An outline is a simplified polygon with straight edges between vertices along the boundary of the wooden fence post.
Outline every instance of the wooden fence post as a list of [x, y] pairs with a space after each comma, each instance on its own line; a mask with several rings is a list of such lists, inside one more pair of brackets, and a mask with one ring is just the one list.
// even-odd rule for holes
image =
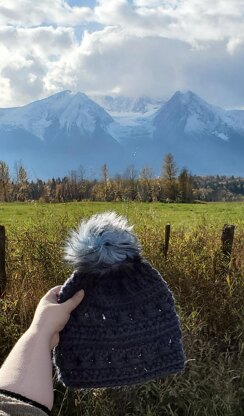
[[231, 225], [225, 224], [222, 231], [221, 241], [222, 243], [222, 252], [226, 260], [230, 260], [232, 249], [234, 237], [235, 226], [233, 225]]
[[165, 238], [163, 246], [163, 253], [165, 257], [165, 259], [167, 259], [167, 255], [169, 246], [170, 232], [170, 228], [171, 228], [170, 224], [166, 224], [165, 229]]
[[5, 227], [1, 225], [0, 226], [0, 295], [1, 297], [5, 289], [7, 281], [7, 278], [5, 264], [5, 248], [6, 238]]

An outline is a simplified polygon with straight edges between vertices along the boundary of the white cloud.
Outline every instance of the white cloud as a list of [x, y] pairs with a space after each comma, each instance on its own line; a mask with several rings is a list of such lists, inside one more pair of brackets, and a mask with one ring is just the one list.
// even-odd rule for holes
[[[148, 7], [146, 8], [156, 7], [164, 5], [166, 8], [168, 1], [164, 2], [161, 0], [134, 0], [133, 4], [137, 7]], [[173, 0], [171, 1], [171, 5], [173, 2], [174, 4], [178, 2]]]
[[224, 106], [243, 106], [244, 88], [241, 88], [244, 69], [243, 53], [231, 55], [226, 51], [225, 42], [215, 42], [204, 49], [197, 49], [182, 41], [157, 37], [151, 37], [141, 38], [130, 35], [121, 29], [109, 27], [101, 31], [90, 34], [86, 33], [83, 40], [78, 48], [73, 48], [68, 57], [64, 56], [59, 62], [54, 62], [44, 80], [49, 91], [53, 88], [53, 92], [59, 89], [63, 84], [66, 88], [84, 91], [88, 93], [110, 93], [118, 90], [120, 94], [136, 96], [143, 95], [159, 96], [166, 99], [178, 89], [191, 89], [214, 104]]
[[2, 77], [0, 77], [0, 86], [1, 96], [2, 98], [0, 103], [0, 107], [8, 107], [12, 106], [14, 101], [15, 101], [15, 97], [13, 95], [9, 79]]
[[90, 21], [93, 13], [90, 7], [71, 7], [63, 0], [44, 0], [40, 1], [26, 0], [17, 1], [15, 0], [0, 0], [0, 23], [5, 24], [21, 26], [35, 26], [44, 24], [54, 24], [68, 26], [73, 26], [81, 23], [85, 21]]
[[50, 63], [61, 60], [59, 58], [71, 50], [76, 44], [73, 29], [60, 27], [56, 29], [51, 27], [27, 28], [1, 27], [0, 32], [0, 77], [5, 86], [5, 95], [1, 94], [1, 106], [9, 105], [11, 101], [10, 97], [15, 97], [13, 105], [21, 104], [30, 100], [38, 98], [46, 93], [43, 79], [48, 71]]
[[160, 36], [184, 41], [194, 44], [204, 42], [225, 40], [227, 43], [231, 39], [241, 36], [244, 30], [243, 0], [204, 0], [136, 0], [132, 1], [126, 0], [97, 0], [97, 5], [94, 9], [87, 7], [72, 7], [62, 0], [53, 0], [50, 7], [50, 0], [44, 0], [40, 2], [29, 0], [22, 0], [18, 2], [14, 0], [0, 0], [0, 24], [11, 25], [24, 27], [46, 25], [77, 26], [92, 22], [108, 26], [117, 26], [133, 36]]
[[244, 36], [243, 38], [239, 37], [234, 37], [236, 38], [231, 38], [227, 44], [227, 49], [230, 54], [233, 55], [236, 51], [240, 45], [244, 44]]
[[243, 8], [243, 0], [215, 0], [215, 3], [211, 0], [163, 0], [159, 1], [155, 0], [136, 0], [132, 3], [129, 3], [125, 0], [99, 0], [99, 4], [95, 9], [94, 13], [97, 21], [106, 25], [117, 25], [129, 33], [136, 36], [158, 36], [185, 41], [195, 46], [202, 43], [214, 41], [228, 41], [232, 38], [244, 33], [244, 15], [241, 11]]
[[[64, 89], [80, 90], [86, 92], [107, 93], [115, 91], [134, 96], [144, 94], [167, 97], [177, 89], [192, 89], [207, 99], [218, 101], [220, 105], [236, 105], [244, 101], [244, 92], [240, 86], [244, 69], [243, 59], [244, 27], [243, 0], [150, 0], [98, 0], [95, 8], [83, 7], [72, 7], [62, 0], [44, 0], [39, 2], [31, 0], [9, 1], [0, 0], [0, 72], [1, 106], [17, 105], [40, 98]], [[97, 26], [92, 33], [85, 31], [81, 41], [75, 35], [89, 23]], [[226, 93], [220, 93], [224, 88]]]
[[71, 28], [57, 27], [59, 28], [48, 27], [26, 28], [19, 28], [8, 26], [0, 27], [0, 44], [1, 44], [10, 51], [29, 51], [29, 54], [38, 53], [47, 55], [52, 54], [60, 54], [71, 47], [75, 41], [74, 30]]

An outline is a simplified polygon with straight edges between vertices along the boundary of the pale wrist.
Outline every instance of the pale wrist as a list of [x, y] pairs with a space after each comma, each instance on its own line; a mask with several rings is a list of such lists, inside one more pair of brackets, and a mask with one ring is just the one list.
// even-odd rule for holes
[[35, 341], [42, 345], [44, 348], [48, 348], [51, 352], [52, 347], [51, 346], [52, 335], [48, 333], [45, 329], [46, 328], [42, 328], [34, 323], [32, 323], [26, 332], [27, 336], [32, 337], [36, 340]]

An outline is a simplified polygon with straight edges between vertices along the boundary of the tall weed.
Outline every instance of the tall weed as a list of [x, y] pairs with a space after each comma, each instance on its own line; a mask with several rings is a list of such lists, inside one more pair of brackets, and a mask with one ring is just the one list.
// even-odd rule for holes
[[[231, 262], [225, 260], [220, 249], [220, 229], [208, 225], [205, 220], [194, 228], [173, 230], [167, 259], [163, 256], [163, 227], [156, 227], [149, 217], [137, 210], [133, 215], [133, 220], [145, 257], [160, 271], [174, 293], [178, 312], [181, 318], [185, 350], [187, 359], [185, 372], [181, 375], [177, 375], [154, 381], [133, 388], [96, 390], [88, 392], [71, 391], [55, 383], [55, 398], [54, 415], [135, 416], [241, 416], [244, 412], [244, 309], [243, 305], [244, 293], [244, 227], [237, 227]], [[3, 360], [18, 338], [27, 328], [31, 321], [36, 305], [43, 294], [52, 286], [63, 283], [71, 271], [63, 262], [62, 249], [69, 228], [77, 224], [78, 218], [63, 216], [40, 217], [39, 221], [29, 222], [24, 226], [10, 228], [8, 232], [7, 255], [8, 284], [5, 295], [0, 302], [0, 331], [1, 335], [0, 352], [0, 360]]]

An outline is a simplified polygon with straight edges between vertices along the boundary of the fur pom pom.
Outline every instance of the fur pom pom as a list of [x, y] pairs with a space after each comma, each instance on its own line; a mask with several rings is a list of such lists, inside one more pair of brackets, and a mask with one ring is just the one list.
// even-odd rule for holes
[[105, 268], [122, 261], [139, 256], [140, 252], [140, 247], [137, 239], [132, 230], [134, 226], [129, 226], [126, 218], [120, 216], [113, 212], [100, 213], [93, 216], [89, 220], [82, 221], [77, 231], [72, 231], [65, 247], [65, 259], [79, 270], [94, 272], [100, 272], [101, 268]]

